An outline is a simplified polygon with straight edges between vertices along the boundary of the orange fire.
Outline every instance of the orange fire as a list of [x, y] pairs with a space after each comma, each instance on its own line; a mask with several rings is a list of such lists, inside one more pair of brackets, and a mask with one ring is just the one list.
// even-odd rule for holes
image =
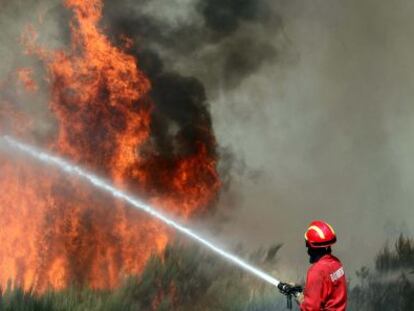
[[37, 91], [38, 87], [36, 83], [33, 78], [33, 70], [32, 70], [29, 68], [22, 68], [18, 70], [17, 73], [18, 78], [24, 87], [27, 91], [32, 92]]
[[[178, 153], [166, 158], [156, 154], [151, 145], [151, 114], [154, 104], [149, 95], [151, 83], [138, 67], [136, 59], [111, 43], [99, 27], [102, 9], [101, 0], [65, 0], [65, 6], [73, 11], [71, 23], [72, 43], [69, 50], [51, 51], [36, 44], [33, 30], [25, 42], [28, 53], [39, 57], [44, 64], [51, 93], [49, 107], [57, 122], [57, 133], [49, 140], [47, 147], [59, 154], [110, 179], [119, 187], [135, 192], [152, 204], [185, 219], [207, 208], [215, 198], [220, 188], [220, 183], [216, 168], [216, 156], [206, 147], [214, 143], [214, 135], [206, 129], [208, 141], [197, 141], [195, 150], [182, 154]], [[140, 273], [151, 253], [161, 253], [170, 239], [171, 232], [159, 223], [146, 216], [94, 191], [77, 180], [67, 178], [54, 171], [18, 160], [12, 163], [4, 156], [0, 160], [0, 212], [0, 285], [5, 286], [10, 279], [16, 286], [43, 291], [50, 287], [60, 289], [72, 284], [88, 285], [94, 288], [114, 288], [125, 275], [135, 275]], [[31, 70], [19, 71], [19, 79], [33, 92], [37, 84], [31, 78]]]

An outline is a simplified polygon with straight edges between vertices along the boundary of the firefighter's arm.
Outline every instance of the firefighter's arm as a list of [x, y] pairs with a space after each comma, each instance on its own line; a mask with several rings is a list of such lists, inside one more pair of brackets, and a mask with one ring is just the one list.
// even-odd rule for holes
[[[321, 310], [321, 306], [323, 301], [323, 296], [324, 276], [320, 271], [316, 271], [310, 268], [307, 275], [307, 279], [304, 291], [303, 297], [299, 297], [298, 302], [300, 305], [300, 311], [317, 311]], [[303, 300], [301, 303], [299, 300]]]

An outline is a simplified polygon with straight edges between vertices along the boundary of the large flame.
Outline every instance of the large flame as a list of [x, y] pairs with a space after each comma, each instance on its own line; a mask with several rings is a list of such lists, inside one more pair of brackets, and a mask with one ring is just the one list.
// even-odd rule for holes
[[[72, 43], [69, 50], [52, 51], [38, 45], [32, 30], [24, 43], [29, 54], [39, 57], [45, 66], [51, 94], [49, 108], [57, 120], [57, 131], [46, 147], [112, 180], [117, 186], [134, 191], [152, 203], [179, 217], [187, 218], [208, 206], [216, 196], [220, 186], [216, 165], [216, 156], [208, 148], [214, 141], [214, 135], [207, 130], [206, 141], [197, 141], [195, 149], [185, 153], [175, 153], [167, 158], [157, 155], [151, 145], [151, 112], [154, 105], [149, 96], [151, 83], [138, 67], [136, 59], [111, 43], [99, 27], [102, 9], [101, 0], [66, 0], [65, 6], [73, 11], [71, 23]], [[12, 164], [5, 158], [0, 158], [0, 242], [0, 285], [4, 287], [10, 280], [16, 285], [42, 292], [50, 287], [60, 289], [72, 284], [88, 285], [94, 288], [111, 288], [118, 285], [124, 275], [140, 273], [148, 258], [154, 252], [162, 252], [169, 240], [169, 231], [159, 223], [109, 198], [103, 197], [76, 180], [68, 180], [56, 172], [36, 167], [18, 160]], [[29, 92], [38, 90], [30, 70], [18, 70], [18, 77]], [[15, 124], [22, 122], [16, 119]]]

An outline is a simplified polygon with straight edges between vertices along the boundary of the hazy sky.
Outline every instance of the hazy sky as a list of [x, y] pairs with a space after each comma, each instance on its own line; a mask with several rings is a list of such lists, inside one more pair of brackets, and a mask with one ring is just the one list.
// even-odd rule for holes
[[277, 241], [288, 243], [281, 254], [284, 262], [297, 265], [303, 270], [303, 231], [313, 218], [327, 219], [336, 229], [339, 237], [336, 251], [352, 271], [364, 263], [368, 263], [387, 238], [392, 240], [399, 232], [414, 234], [414, 211], [413, 206], [414, 166], [412, 159], [414, 148], [414, 60], [414, 47], [412, 38], [414, 34], [414, 3], [407, 1], [335, 1], [294, 1], [283, 10], [284, 32], [290, 43], [287, 53], [296, 56], [286, 65], [278, 63], [264, 67], [256, 74], [245, 80], [238, 89], [220, 94], [213, 101], [212, 107], [216, 130], [221, 144], [230, 146], [245, 162], [248, 168], [262, 172], [258, 178], [249, 181], [243, 175], [231, 189], [240, 195], [240, 208], [234, 211], [231, 223], [226, 226], [226, 234], [235, 240], [248, 241], [253, 244]]

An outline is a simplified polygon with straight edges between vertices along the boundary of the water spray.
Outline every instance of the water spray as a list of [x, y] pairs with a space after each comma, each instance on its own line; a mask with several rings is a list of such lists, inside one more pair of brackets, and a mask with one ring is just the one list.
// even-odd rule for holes
[[207, 248], [253, 275], [275, 286], [282, 284], [281, 282], [267, 273], [253, 266], [229, 252], [224, 250], [217, 246], [212, 242], [202, 237], [191, 229], [174, 220], [162, 212], [150, 206], [132, 195], [118, 189], [110, 183], [90, 172], [61, 158], [42, 151], [35, 147], [18, 141], [8, 136], [0, 137], [0, 144], [6, 145], [35, 159], [46, 164], [51, 165], [68, 174], [80, 177], [96, 187], [110, 194], [116, 198], [124, 201], [135, 208], [141, 210], [171, 227]]

